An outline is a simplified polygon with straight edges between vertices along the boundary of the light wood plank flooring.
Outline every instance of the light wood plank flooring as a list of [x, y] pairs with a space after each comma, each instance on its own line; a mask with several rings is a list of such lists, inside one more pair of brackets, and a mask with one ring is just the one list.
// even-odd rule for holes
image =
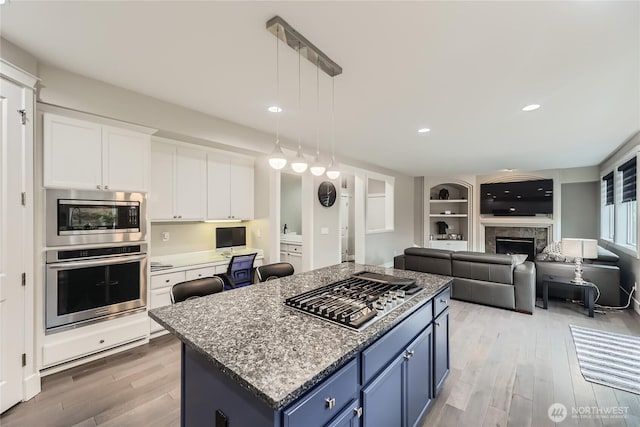
[[[551, 300], [549, 310], [536, 309], [533, 316], [457, 301], [451, 301], [451, 371], [440, 395], [434, 402], [422, 426], [553, 426], [547, 414], [549, 406], [556, 401], [569, 408], [584, 408], [627, 407], [627, 414], [620, 419], [594, 415], [577, 419], [569, 416], [560, 426], [640, 426], [640, 396], [587, 382], [582, 378], [568, 324], [640, 336], [640, 317], [630, 311], [614, 313], [588, 318], [580, 306]], [[170, 336], [163, 336], [146, 345], [44, 378], [41, 393], [30, 401], [15, 406], [0, 417], [2, 427], [26, 426], [179, 426], [180, 393], [179, 389], [180, 349], [179, 342]]]

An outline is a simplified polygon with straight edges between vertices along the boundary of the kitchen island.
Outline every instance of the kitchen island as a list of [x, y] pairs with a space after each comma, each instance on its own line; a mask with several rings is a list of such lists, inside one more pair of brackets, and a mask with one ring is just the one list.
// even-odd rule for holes
[[[250, 426], [385, 425], [385, 419], [395, 425], [416, 425], [428, 409], [430, 402], [447, 376], [449, 365], [448, 324], [449, 277], [348, 263], [344, 263], [153, 310], [149, 315], [182, 341], [182, 425]], [[412, 279], [425, 289], [364, 330], [356, 331], [292, 309], [284, 304], [284, 299], [345, 278], [363, 270]]]

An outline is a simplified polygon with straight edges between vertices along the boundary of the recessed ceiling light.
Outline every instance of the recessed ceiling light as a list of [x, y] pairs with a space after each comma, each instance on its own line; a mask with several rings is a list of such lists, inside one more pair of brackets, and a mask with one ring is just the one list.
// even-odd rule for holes
[[533, 111], [539, 109], [541, 106], [538, 104], [531, 104], [523, 107], [522, 106], [522, 111], [528, 112], [529, 111]]
[[282, 108], [281, 108], [278, 106], [275, 105], [273, 106], [268, 107], [268, 111], [275, 113], [277, 113], [282, 112]]
[[421, 133], [425, 133], [430, 132], [430, 129], [428, 128], [422, 128], [418, 129], [418, 132]]

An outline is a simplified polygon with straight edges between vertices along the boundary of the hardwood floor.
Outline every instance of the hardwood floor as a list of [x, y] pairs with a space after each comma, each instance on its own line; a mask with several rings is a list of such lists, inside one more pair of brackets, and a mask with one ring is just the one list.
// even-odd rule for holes
[[[569, 324], [640, 336], [640, 317], [630, 311], [611, 313], [590, 318], [585, 315], [583, 308], [569, 303], [550, 301], [549, 311], [537, 308], [533, 316], [451, 300], [451, 371], [439, 396], [433, 404], [422, 426], [554, 426], [546, 413], [553, 402], [562, 403], [569, 410], [569, 417], [558, 426], [640, 426], [640, 396], [585, 381], [580, 372], [570, 331]], [[13, 407], [0, 417], [2, 427], [28, 426], [179, 426], [180, 391], [179, 386], [180, 354], [179, 342], [170, 336], [163, 336], [146, 345], [43, 378], [41, 393], [31, 400]], [[620, 407], [627, 415], [616, 418], [596, 414], [576, 419], [571, 416], [572, 407], [583, 412]]]

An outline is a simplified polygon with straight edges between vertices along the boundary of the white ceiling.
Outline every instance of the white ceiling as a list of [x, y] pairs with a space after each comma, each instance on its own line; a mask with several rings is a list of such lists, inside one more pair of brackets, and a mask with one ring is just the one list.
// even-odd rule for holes
[[[596, 165], [640, 128], [640, 10], [638, 2], [268, 2], [22, 2], [14, 0], [0, 8], [2, 36], [48, 64], [270, 133], [275, 129], [274, 115], [265, 109], [275, 101], [275, 37], [265, 30], [265, 21], [278, 14], [344, 68], [336, 80], [336, 156], [360, 160], [416, 176], [461, 173], [486, 173], [506, 168], [529, 170]], [[331, 149], [330, 78], [321, 72], [320, 115], [316, 114], [316, 79], [314, 66], [302, 59], [302, 112], [297, 106], [297, 53], [281, 43], [281, 133], [295, 141], [301, 132], [307, 153], [314, 151], [317, 120], [320, 116], [321, 151], [326, 156]], [[526, 114], [519, 109], [530, 103], [543, 104], [541, 109]], [[417, 134], [420, 127], [432, 128], [431, 133]]]

